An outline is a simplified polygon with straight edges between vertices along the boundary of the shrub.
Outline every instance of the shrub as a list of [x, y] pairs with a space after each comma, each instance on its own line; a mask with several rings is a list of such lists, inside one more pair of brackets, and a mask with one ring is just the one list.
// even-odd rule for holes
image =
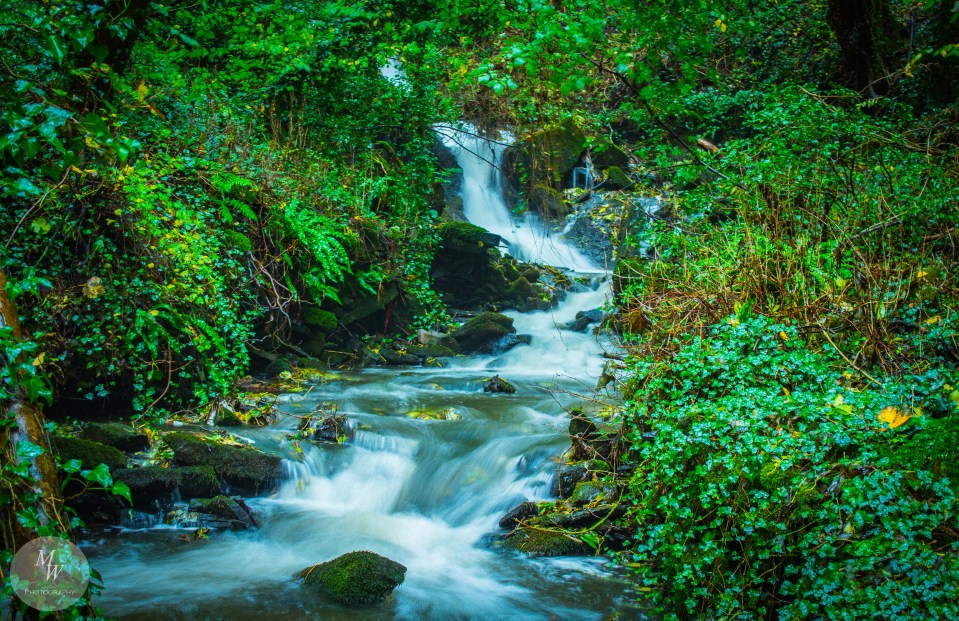
[[[907, 373], [898, 379], [886, 378], [881, 386], [860, 383], [841, 371], [842, 362], [831, 348], [819, 353], [806, 345], [796, 328], [759, 318], [730, 318], [690, 341], [669, 360], [640, 359], [631, 364], [639, 390], [627, 409], [632, 436], [632, 459], [639, 464], [630, 482], [631, 521], [639, 527], [627, 559], [670, 618], [891, 619], [955, 618], [959, 607], [951, 592], [959, 577], [955, 492], [927, 458], [905, 463], [893, 457], [898, 449], [928, 439], [927, 432], [942, 424], [923, 412], [950, 389], [956, 372], [939, 372], [928, 395], [913, 389], [924, 381]], [[959, 415], [955, 407], [943, 419], [953, 426]]]

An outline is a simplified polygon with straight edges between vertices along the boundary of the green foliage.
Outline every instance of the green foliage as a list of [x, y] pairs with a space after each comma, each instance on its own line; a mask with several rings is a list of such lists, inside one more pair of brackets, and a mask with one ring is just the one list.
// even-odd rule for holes
[[[932, 409], [938, 394], [924, 395], [913, 388], [922, 381], [909, 375], [887, 379], [881, 387], [855, 386], [840, 372], [841, 360], [833, 353], [810, 350], [794, 326], [774, 324], [763, 318], [741, 320], [732, 318], [682, 347], [668, 363], [648, 359], [634, 361], [632, 368], [642, 389], [627, 410], [634, 430], [633, 457], [640, 465], [631, 478], [632, 519], [641, 524], [629, 556], [642, 584], [657, 588], [656, 597], [672, 618], [854, 618], [891, 619], [950, 618], [958, 613], [950, 586], [959, 576], [955, 534], [957, 501], [948, 481], [935, 477], [924, 459], [907, 468], [888, 453], [935, 432], [939, 422], [917, 413], [904, 428], [890, 429], [876, 417], [885, 406], [912, 413]], [[954, 421], [959, 415], [955, 407], [943, 420]], [[655, 434], [653, 441], [643, 441], [642, 432]]]

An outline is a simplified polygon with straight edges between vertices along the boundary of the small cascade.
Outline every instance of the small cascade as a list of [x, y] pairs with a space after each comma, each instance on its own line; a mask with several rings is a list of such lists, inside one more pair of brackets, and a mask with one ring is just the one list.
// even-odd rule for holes
[[444, 145], [451, 150], [463, 172], [462, 195], [466, 218], [472, 223], [498, 235], [506, 241], [511, 255], [524, 261], [549, 265], [585, 273], [602, 271], [580, 251], [565, 241], [560, 234], [552, 233], [537, 215], [528, 212], [519, 220], [513, 218], [505, 202], [501, 170], [503, 153], [513, 139], [509, 134], [503, 133], [498, 136], [482, 136], [472, 126], [465, 124], [459, 127], [439, 126], [437, 131]]

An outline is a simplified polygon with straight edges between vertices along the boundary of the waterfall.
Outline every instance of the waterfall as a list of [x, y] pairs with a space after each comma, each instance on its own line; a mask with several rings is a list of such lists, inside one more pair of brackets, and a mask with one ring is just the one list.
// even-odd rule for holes
[[510, 254], [520, 260], [564, 268], [578, 272], [590, 273], [603, 271], [580, 251], [571, 245], [559, 234], [551, 232], [537, 215], [528, 212], [519, 219], [513, 217], [505, 202], [503, 185], [506, 181], [501, 173], [503, 154], [512, 141], [512, 136], [505, 133], [495, 136], [482, 136], [472, 125], [465, 124], [458, 126], [441, 125], [436, 128], [442, 142], [454, 155], [463, 172], [462, 195], [465, 216], [472, 223], [500, 236], [507, 242]]

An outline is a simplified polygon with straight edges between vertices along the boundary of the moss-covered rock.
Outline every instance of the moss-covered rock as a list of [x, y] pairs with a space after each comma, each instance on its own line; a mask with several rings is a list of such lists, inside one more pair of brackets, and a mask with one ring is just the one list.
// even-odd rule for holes
[[528, 199], [528, 208], [542, 215], [547, 219], [558, 220], [565, 218], [569, 212], [569, 207], [564, 198], [561, 192], [550, 186], [543, 184], [536, 184], [529, 190]]
[[633, 181], [623, 169], [617, 166], [606, 168], [603, 172], [605, 178], [605, 182], [602, 189], [607, 190], [614, 190], [627, 188], [633, 185]]
[[498, 523], [501, 528], [512, 528], [521, 522], [538, 516], [540, 512], [540, 508], [539, 503], [528, 501], [520, 504], [509, 511], [500, 519]]
[[608, 473], [610, 469], [609, 465], [604, 461], [600, 460], [586, 460], [562, 465], [559, 470], [557, 478], [557, 491], [559, 496], [563, 498], [567, 498], [571, 496], [580, 482], [591, 480], [595, 474]]
[[484, 392], [495, 393], [501, 393], [512, 394], [516, 392], [515, 386], [503, 378], [497, 375], [496, 375], [486, 381], [484, 385]]
[[615, 499], [619, 495], [620, 491], [615, 483], [604, 481], [597, 481], [590, 480], [577, 483], [571, 496], [568, 502], [574, 506], [592, 505], [602, 501], [610, 501]]
[[507, 290], [507, 294], [509, 298], [521, 304], [532, 298], [538, 298], [538, 293], [531, 283], [524, 277], [520, 276], [511, 284]]
[[507, 148], [503, 156], [503, 172], [514, 189], [527, 192], [533, 185], [544, 184], [557, 188], [570, 176], [571, 171], [579, 161], [585, 148], [587, 140], [583, 133], [571, 119], [560, 124], [535, 133]]
[[443, 248], [470, 254], [479, 254], [484, 255], [490, 247], [496, 247], [502, 241], [501, 237], [478, 226], [467, 222], [449, 222], [440, 225], [437, 230], [440, 238], [440, 243]]
[[491, 353], [496, 349], [498, 342], [504, 337], [517, 331], [513, 326], [513, 319], [499, 313], [485, 312], [469, 320], [450, 334], [459, 344], [463, 353]]
[[240, 447], [221, 444], [200, 437], [191, 433], [175, 432], [165, 436], [165, 441], [174, 452], [174, 464], [184, 466], [210, 466], [218, 477], [232, 487], [247, 493], [258, 493], [269, 490], [281, 475], [281, 458], [269, 455], [251, 447]]
[[415, 345], [407, 348], [407, 353], [416, 356], [421, 359], [428, 358], [445, 357], [454, 356], [455, 352], [451, 348], [437, 344], [438, 345], [425, 346]]
[[139, 510], [152, 511], [169, 508], [176, 499], [188, 500], [197, 497], [208, 497], [216, 495], [220, 490], [220, 485], [212, 468], [203, 466], [195, 467], [175, 467], [148, 466], [120, 470], [114, 473], [114, 478], [127, 484], [131, 491], [133, 506]]
[[202, 525], [209, 528], [226, 528], [234, 530], [243, 530], [257, 526], [258, 522], [252, 510], [242, 499], [229, 497], [220, 495], [213, 498], [194, 498], [189, 505], [189, 511], [199, 514]]
[[629, 156], [624, 150], [608, 141], [603, 141], [593, 147], [591, 154], [591, 160], [594, 166], [601, 169], [608, 169], [612, 167], [617, 167], [621, 169], [626, 169], [630, 162]]
[[563, 533], [527, 527], [518, 527], [504, 541], [503, 546], [507, 549], [525, 553], [534, 556], [540, 556], [545, 557], [585, 555], [591, 553], [590, 548], [577, 539]]
[[329, 333], [335, 330], [337, 326], [337, 319], [335, 314], [329, 311], [314, 307], [303, 310], [303, 321], [307, 324], [324, 332]]
[[110, 446], [125, 452], [132, 453], [146, 449], [149, 445], [149, 440], [146, 435], [134, 432], [130, 426], [120, 423], [113, 422], [109, 423], [92, 423], [83, 428], [82, 438]]
[[80, 461], [84, 469], [93, 469], [102, 463], [107, 465], [112, 472], [126, 467], [128, 460], [127, 456], [119, 450], [111, 446], [86, 439], [62, 436], [54, 438], [54, 446], [63, 463], [75, 459]]
[[405, 579], [406, 567], [399, 563], [375, 553], [367, 551], [356, 551], [345, 554], [330, 561], [309, 567], [297, 575], [305, 584], [318, 589], [336, 602], [351, 605], [365, 605], [378, 603], [386, 599]]

